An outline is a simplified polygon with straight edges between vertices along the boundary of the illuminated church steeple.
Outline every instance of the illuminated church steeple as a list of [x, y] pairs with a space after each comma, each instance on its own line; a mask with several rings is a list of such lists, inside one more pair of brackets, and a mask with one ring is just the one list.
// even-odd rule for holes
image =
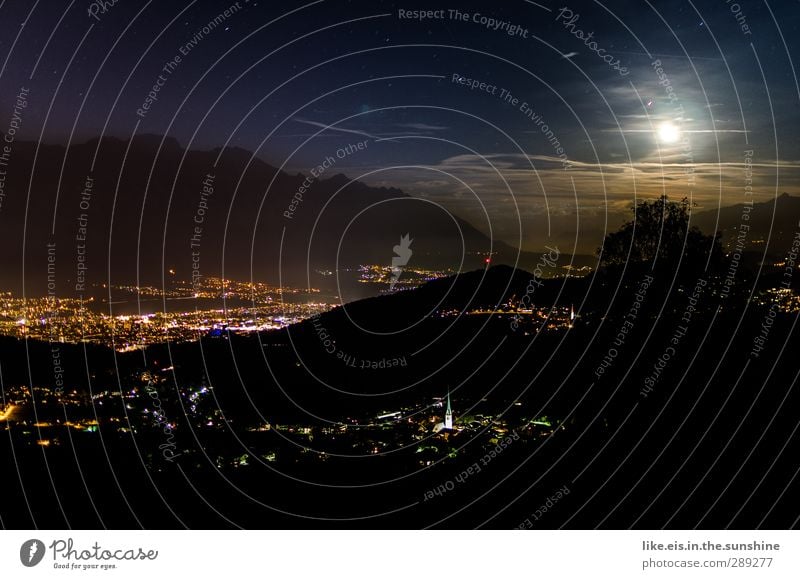
[[448, 390], [447, 397], [447, 403], [444, 424], [444, 429], [453, 429], [453, 415], [450, 400], [449, 388]]

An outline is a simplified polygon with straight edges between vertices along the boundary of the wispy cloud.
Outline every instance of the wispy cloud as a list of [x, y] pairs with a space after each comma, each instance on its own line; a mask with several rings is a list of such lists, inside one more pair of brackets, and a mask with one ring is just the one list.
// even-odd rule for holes
[[298, 117], [292, 118], [296, 122], [320, 128], [326, 130], [359, 135], [374, 139], [379, 138], [364, 131], [349, 129], [332, 125], [330, 125]]
[[449, 127], [436, 125], [432, 125], [424, 123], [406, 123], [397, 125], [398, 126], [403, 128], [407, 128], [420, 131], [441, 131], [448, 130]]
[[[745, 170], [752, 170], [754, 198], [769, 199], [777, 191], [800, 195], [800, 161], [781, 161], [757, 160], [746, 168], [744, 161], [688, 163], [678, 155], [666, 158], [632, 162], [591, 162], [570, 160], [570, 169], [565, 170], [562, 158], [545, 155], [499, 154], [480, 156], [465, 154], [445, 159], [432, 168], [463, 180], [482, 200], [488, 202], [509, 196], [509, 188], [519, 203], [541, 203], [545, 194], [549, 199], [573, 202], [576, 190], [580, 204], [596, 207], [612, 205], [624, 207], [636, 197], [658, 196], [664, 193], [674, 197], [690, 196], [707, 205], [731, 205], [744, 202]], [[427, 171], [395, 173], [393, 184], [413, 194], [424, 193], [445, 204], [448, 199], [458, 201], [453, 192], [464, 187], [455, 179], [444, 179]]]

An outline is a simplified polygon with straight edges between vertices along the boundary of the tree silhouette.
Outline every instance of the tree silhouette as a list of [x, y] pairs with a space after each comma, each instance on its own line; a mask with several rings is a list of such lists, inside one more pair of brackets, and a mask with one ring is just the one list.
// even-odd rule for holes
[[719, 234], [706, 235], [697, 226], [690, 226], [691, 202], [685, 198], [678, 202], [671, 202], [665, 194], [656, 200], [644, 200], [631, 207], [634, 215], [632, 220], [621, 226], [617, 231], [607, 234], [601, 247], [597, 250], [602, 265], [614, 266], [626, 263], [659, 262], [663, 265], [675, 265], [681, 257], [685, 265], [692, 266], [704, 265], [708, 260], [712, 266], [718, 265], [722, 257], [722, 251]]

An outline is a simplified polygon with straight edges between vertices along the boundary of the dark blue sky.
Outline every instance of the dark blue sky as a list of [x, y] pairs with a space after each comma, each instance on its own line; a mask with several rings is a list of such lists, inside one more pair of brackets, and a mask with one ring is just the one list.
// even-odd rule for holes
[[[170, 134], [187, 147], [211, 148], [226, 145], [248, 148], [274, 165], [305, 173], [347, 144], [368, 140], [368, 147], [339, 161], [336, 169], [374, 184], [396, 185], [411, 193], [439, 200], [467, 219], [480, 222], [478, 198], [494, 214], [502, 215], [516, 201], [524, 215], [536, 216], [549, 209], [556, 225], [561, 214], [565, 228], [573, 227], [577, 210], [588, 228], [609, 210], [616, 215], [636, 196], [691, 196], [705, 208], [742, 202], [745, 152], [751, 149], [756, 200], [770, 199], [780, 192], [800, 193], [798, 137], [800, 93], [792, 60], [798, 62], [798, 2], [569, 2], [458, 2], [459, 16], [446, 4], [375, 1], [327, 1], [285, 4], [262, 1], [165, 3], [120, 0], [103, 13], [87, 1], [5, 1], [0, 8], [0, 130], [5, 131], [21, 87], [29, 89], [28, 105], [17, 139], [76, 143], [101, 134], [125, 138], [134, 133]], [[155, 101], [141, 114], [149, 92], [160, 83]], [[432, 11], [425, 20], [407, 16], [414, 10]], [[525, 234], [532, 247], [542, 241], [536, 231]], [[515, 229], [501, 220], [496, 234]], [[474, 89], [454, 78], [476, 80]]]

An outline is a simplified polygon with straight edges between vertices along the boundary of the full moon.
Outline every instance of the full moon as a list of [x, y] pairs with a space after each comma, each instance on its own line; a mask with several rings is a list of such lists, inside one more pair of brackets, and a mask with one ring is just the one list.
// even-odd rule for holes
[[671, 122], [663, 122], [658, 129], [658, 136], [661, 142], [668, 144], [677, 142], [680, 137], [680, 132], [677, 126]]

